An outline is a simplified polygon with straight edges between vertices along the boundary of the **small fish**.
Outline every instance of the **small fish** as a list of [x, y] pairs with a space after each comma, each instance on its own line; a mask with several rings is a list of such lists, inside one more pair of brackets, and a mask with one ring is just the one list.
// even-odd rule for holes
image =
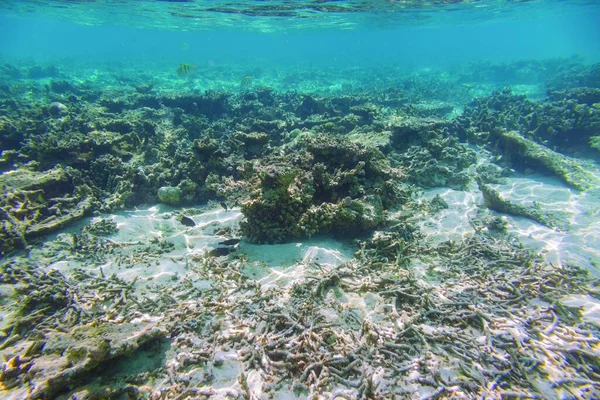
[[190, 227], [192, 227], [196, 226], [196, 225], [192, 219], [186, 216], [181, 216], [180, 221], [183, 225]]
[[181, 78], [186, 78], [191, 76], [198, 68], [196, 65], [186, 63], [182, 63], [178, 66], [177, 71], [177, 75]]
[[211, 257], [218, 257], [225, 256], [231, 253], [232, 252], [236, 251], [235, 248], [229, 247], [220, 247], [212, 249], [207, 253]]
[[240, 239], [239, 239], [231, 238], [233, 239], [228, 239], [218, 243], [219, 245], [232, 246], [233, 246], [239, 243], [240, 241]]
[[245, 88], [249, 87], [252, 85], [254, 78], [252, 75], [247, 75], [243, 77], [240, 82], [240, 87]]
[[225, 202], [221, 202], [220, 204], [222, 208], [224, 208], [226, 212], [228, 209], [228, 207], [226, 203]]

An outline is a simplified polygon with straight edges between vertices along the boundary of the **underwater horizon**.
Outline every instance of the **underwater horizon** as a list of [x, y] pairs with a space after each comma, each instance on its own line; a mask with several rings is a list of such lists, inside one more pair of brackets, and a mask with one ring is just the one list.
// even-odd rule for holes
[[492, 1], [436, 2], [376, 1], [285, 1], [281, 2], [243, 1], [179, 2], [145, 1], [121, 2], [99, 1], [70, 2], [56, 1], [1, 1], [2, 57], [8, 60], [24, 60], [40, 62], [125, 62], [144, 70], [185, 62], [198, 64], [202, 69], [234, 63], [246, 63], [251, 66], [288, 68], [293, 64], [356, 67], [387, 64], [409, 68], [439, 68], [456, 67], [475, 62], [505, 63], [527, 60], [578, 57], [589, 64], [600, 60], [600, 28], [597, 23], [600, 12], [600, 3], [593, 1]]
[[595, 399], [600, 398], [600, 17], [600, 1], [560, 0], [135, 0], [0, 0], [0, 390], [2, 399]]

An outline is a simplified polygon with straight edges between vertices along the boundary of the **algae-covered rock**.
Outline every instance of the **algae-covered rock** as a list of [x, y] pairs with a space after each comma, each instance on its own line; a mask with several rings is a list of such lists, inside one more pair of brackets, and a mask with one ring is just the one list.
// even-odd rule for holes
[[600, 135], [596, 136], [594, 136], [590, 138], [590, 147], [598, 151], [600, 151]]
[[203, 137], [205, 138], [195, 140], [193, 144], [193, 149], [198, 155], [201, 160], [205, 161], [210, 159], [216, 153], [219, 148], [219, 144], [217, 140], [207, 137]]
[[383, 208], [381, 200], [378, 196], [368, 196], [363, 199], [352, 200], [349, 197], [336, 204], [328, 203], [324, 203], [318, 206], [312, 206], [303, 213], [297, 225], [298, 233], [309, 237], [315, 234], [320, 234], [332, 232], [339, 237], [354, 237], [362, 233], [376, 228], [382, 225], [385, 221]]
[[22, 168], [0, 175], [0, 186], [6, 187], [15, 190], [57, 189], [58, 188], [64, 188], [65, 185], [69, 185], [69, 177], [65, 169], [61, 168], [55, 168], [42, 172], [42, 173], [28, 169]]
[[259, 185], [253, 195], [253, 199], [245, 203], [242, 207], [242, 211], [246, 217], [246, 221], [241, 224], [242, 230], [247, 237], [249, 241], [260, 243], [280, 243], [294, 235], [295, 228], [304, 211], [311, 205], [314, 193], [311, 177], [297, 168], [285, 165], [272, 165], [264, 166], [258, 171]]
[[334, 135], [320, 135], [317, 137], [305, 137], [301, 142], [301, 146], [305, 148], [314, 158], [315, 162], [320, 162], [330, 167], [348, 169], [355, 168], [359, 162], [363, 162], [365, 173], [367, 178], [388, 174], [392, 171], [389, 162], [383, 153], [375, 147], [353, 142], [342, 136]]
[[523, 137], [516, 131], [500, 132], [499, 137], [502, 143], [501, 148], [507, 157], [531, 164], [531, 166], [541, 168], [551, 172], [570, 186], [579, 190], [586, 190], [595, 187], [600, 184], [597, 177], [585, 170], [580, 163], [576, 159], [563, 155]]
[[49, 233], [85, 216], [97, 205], [97, 200], [89, 187], [85, 185], [74, 186], [72, 170], [65, 168], [58, 167], [47, 171], [39, 172], [23, 169], [19, 169], [0, 175], [0, 186], [4, 187], [5, 193], [0, 199], [0, 254], [4, 254], [16, 248], [26, 248], [30, 239]]
[[17, 125], [17, 122], [12, 120], [8, 117], [4, 116], [0, 116], [0, 148], [4, 150], [16, 148], [23, 139], [23, 133]]
[[476, 143], [495, 143], [499, 132], [508, 131], [519, 131], [522, 136], [566, 154], [572, 154], [582, 151], [586, 151], [591, 137], [597, 134], [600, 124], [600, 104], [596, 102], [600, 93], [597, 89], [579, 88], [561, 91], [549, 91], [550, 101], [542, 102], [529, 100], [526, 96], [513, 94], [511, 88], [507, 87], [500, 91], [493, 92], [491, 96], [476, 99], [470, 104], [466, 106], [463, 115], [455, 120], [456, 133], [461, 139]]
[[157, 194], [159, 201], [171, 205], [180, 205], [182, 198], [182, 192], [181, 188], [168, 186], [164, 186], [159, 189]]
[[31, 361], [31, 357], [27, 357], [27, 346], [35, 346], [35, 342], [21, 342], [18, 346], [2, 349], [3, 358], [13, 360], [4, 364], [3, 371], [12, 366], [11, 375], [3, 374], [0, 389], [0, 394], [4, 398], [30, 398], [34, 399], [51, 398], [81, 382], [86, 374], [95, 373], [96, 369], [104, 363], [122, 356], [130, 356], [143, 345], [165, 337], [168, 331], [155, 322], [133, 322], [120, 324], [94, 323], [79, 326], [67, 332], [51, 331], [45, 335], [42, 353]]
[[432, 213], [436, 213], [444, 209], [448, 209], [449, 207], [448, 203], [438, 194], [435, 197], [429, 201], [429, 209]]
[[575, 62], [565, 65], [562, 63], [555, 63], [559, 68], [549, 78], [546, 83], [549, 92], [576, 89], [582, 88], [586, 89], [593, 88], [600, 88], [600, 63], [593, 64], [588, 66], [580, 62]]
[[542, 210], [538, 203], [534, 203], [529, 206], [516, 204], [506, 199], [497, 191], [490, 186], [485, 184], [480, 178], [477, 181], [479, 188], [483, 195], [485, 205], [492, 210], [511, 215], [524, 217], [535, 221], [545, 226], [552, 228], [567, 229], [569, 225], [566, 213], [559, 215], [559, 213], [553, 213]]
[[66, 115], [69, 111], [67, 106], [59, 102], [52, 102], [48, 107], [48, 112], [54, 117], [60, 117]]
[[376, 195], [368, 195], [360, 199], [352, 200], [350, 203], [347, 199], [342, 202], [342, 206], [340, 210], [333, 218], [333, 228], [336, 233], [351, 237], [359, 234], [379, 227], [385, 222], [383, 205], [380, 197]]
[[298, 144], [303, 147], [295, 152], [295, 156], [274, 158], [271, 164], [257, 167], [252, 181], [251, 199], [242, 206], [242, 212], [247, 219], [240, 226], [250, 242], [265, 243], [280, 243], [295, 237], [331, 232], [345, 236], [358, 235], [381, 225], [384, 220], [384, 208], [401, 205], [404, 194], [398, 187], [403, 176], [400, 171], [391, 167], [383, 154], [374, 147], [362, 146], [343, 138], [324, 135], [320, 137], [306, 137]]
[[555, 91], [553, 90], [548, 90], [548, 95], [550, 99], [556, 101], [560, 101], [564, 99], [569, 100], [574, 100], [581, 104], [594, 105], [592, 104], [600, 103], [600, 88], [588, 87], [579, 87], [566, 90]]
[[250, 133], [240, 132], [236, 132], [234, 139], [240, 142], [242, 145], [245, 157], [248, 158], [255, 158], [261, 154], [265, 146], [269, 141], [269, 135], [263, 132], [254, 132]]
[[386, 150], [390, 147], [391, 143], [392, 132], [387, 130], [378, 132], [378, 131], [356, 129], [351, 133], [345, 136], [348, 139], [354, 143], [365, 146], [370, 146], [375, 147], [382, 151]]

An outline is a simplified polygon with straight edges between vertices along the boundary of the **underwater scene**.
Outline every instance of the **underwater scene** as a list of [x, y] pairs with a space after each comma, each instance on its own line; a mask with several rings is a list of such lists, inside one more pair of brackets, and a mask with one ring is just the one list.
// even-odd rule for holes
[[0, 0], [0, 399], [424, 399], [600, 399], [600, 2], [589, 0], [212, 0]]

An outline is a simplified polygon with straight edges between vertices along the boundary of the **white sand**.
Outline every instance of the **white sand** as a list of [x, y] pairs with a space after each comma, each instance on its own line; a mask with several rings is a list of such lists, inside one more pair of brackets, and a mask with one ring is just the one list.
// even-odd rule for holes
[[[529, 206], [537, 202], [544, 211], [568, 212], [570, 227], [564, 231], [549, 228], [527, 218], [506, 215], [509, 225], [508, 232], [529, 247], [539, 252], [546, 261], [557, 264], [568, 264], [577, 265], [588, 269], [593, 276], [600, 276], [600, 202], [600, 196], [575, 191], [556, 179], [538, 175], [517, 175], [507, 179], [505, 184], [490, 186], [502, 194], [504, 198], [518, 204]], [[433, 189], [425, 193], [425, 198], [430, 199], [439, 194], [449, 204], [449, 209], [443, 210], [437, 215], [425, 218], [420, 224], [422, 231], [440, 241], [455, 239], [474, 232], [468, 221], [477, 215], [477, 207], [483, 207], [483, 197], [474, 186], [472, 193], [447, 189]], [[491, 215], [502, 215], [493, 211]]]

